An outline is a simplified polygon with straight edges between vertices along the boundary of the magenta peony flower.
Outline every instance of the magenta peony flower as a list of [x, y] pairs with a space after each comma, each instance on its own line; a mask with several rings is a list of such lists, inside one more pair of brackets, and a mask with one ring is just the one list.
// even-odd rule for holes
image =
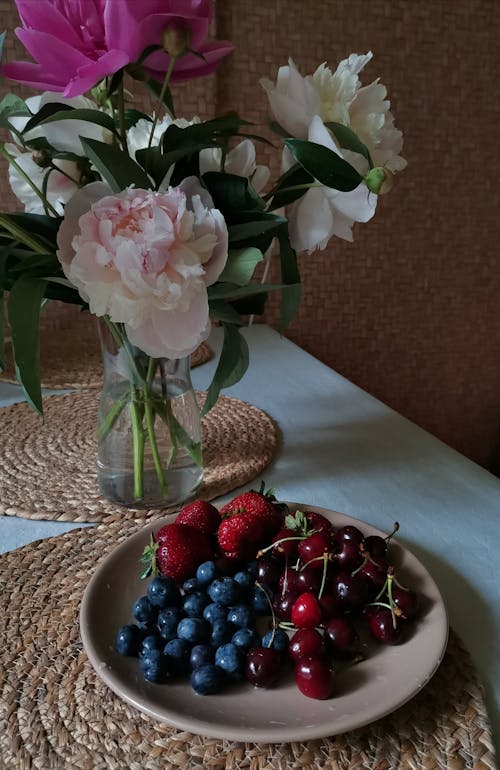
[[[15, 0], [24, 27], [16, 29], [16, 34], [35, 61], [5, 64], [0, 71], [7, 77], [37, 89], [62, 92], [66, 98], [81, 95], [107, 76], [136, 61], [148, 46], [162, 44], [165, 31], [169, 28], [182, 31], [189, 42], [189, 47], [203, 55], [203, 59], [189, 53], [179, 58], [172, 77], [173, 81], [185, 80], [211, 73], [221, 59], [233, 49], [232, 44], [222, 41], [204, 41], [214, 14], [212, 0]], [[162, 52], [150, 55], [146, 63], [152, 77], [163, 79], [168, 65], [168, 55]]]
[[66, 206], [64, 219], [58, 233], [58, 256], [67, 277], [76, 287], [92, 313], [98, 316], [108, 315], [113, 322], [125, 324], [129, 341], [151, 356], [177, 358], [188, 355], [207, 337], [210, 329], [207, 286], [216, 281], [227, 261], [228, 233], [222, 213], [214, 208], [212, 200], [195, 178], [187, 178], [181, 187], [172, 187], [162, 193], [130, 188], [114, 196], [105, 183], [97, 182], [84, 187], [76, 193]]

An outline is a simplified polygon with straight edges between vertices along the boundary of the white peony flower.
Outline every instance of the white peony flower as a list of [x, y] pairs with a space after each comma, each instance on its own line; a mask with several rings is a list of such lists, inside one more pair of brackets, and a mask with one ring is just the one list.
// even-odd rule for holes
[[[287, 215], [289, 222], [291, 246], [298, 252], [306, 251], [310, 253], [317, 248], [324, 249], [332, 236], [336, 236], [345, 240], [353, 241], [352, 228], [354, 222], [367, 222], [372, 218], [376, 210], [377, 196], [369, 192], [366, 185], [362, 183], [351, 192], [341, 192], [323, 185], [309, 189], [306, 194], [288, 207]], [[320, 118], [316, 116], [311, 122], [307, 139], [324, 146], [342, 157], [343, 153], [338, 148]], [[294, 161], [287, 153], [287, 163], [291, 166]], [[364, 158], [367, 169], [368, 165]]]
[[[228, 173], [244, 177], [250, 178], [255, 191], [258, 193], [264, 188], [270, 176], [270, 170], [268, 166], [262, 165], [256, 163], [256, 155], [254, 143], [249, 139], [245, 139], [227, 153], [224, 166], [224, 171]], [[221, 171], [222, 151], [218, 148], [212, 149], [205, 149], [200, 152], [200, 173], [203, 174], [210, 171]]]

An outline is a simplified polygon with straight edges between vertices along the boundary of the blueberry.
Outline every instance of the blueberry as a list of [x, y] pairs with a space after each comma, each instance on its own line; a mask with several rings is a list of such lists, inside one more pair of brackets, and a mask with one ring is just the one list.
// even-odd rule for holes
[[177, 627], [177, 637], [193, 644], [198, 644], [206, 642], [208, 640], [210, 633], [210, 624], [205, 619], [188, 617], [181, 619]]
[[177, 633], [177, 627], [184, 614], [180, 607], [167, 607], [159, 612], [157, 621], [159, 632], [163, 639], [167, 641], [176, 637]]
[[162, 637], [157, 634], [152, 634], [145, 637], [142, 642], [140, 649], [140, 654], [142, 658], [145, 654], [146, 655], [153, 650], [162, 651], [165, 643], [165, 641]]
[[150, 602], [147, 596], [139, 597], [134, 604], [132, 610], [133, 617], [139, 622], [149, 624], [155, 622], [157, 615], [157, 611]]
[[241, 588], [237, 582], [232, 578], [227, 576], [220, 578], [216, 578], [210, 585], [208, 589], [208, 593], [213, 602], [227, 606], [230, 606], [237, 603], [241, 594]]
[[205, 592], [197, 591], [186, 596], [183, 602], [183, 607], [185, 614], [189, 617], [201, 618], [203, 615], [203, 611], [210, 601]]
[[167, 676], [167, 662], [166, 658], [160, 650], [152, 650], [141, 657], [140, 664], [141, 671], [144, 679], [153, 683], [160, 683], [166, 680]]
[[262, 640], [262, 646], [265, 647], [274, 649], [281, 652], [288, 649], [289, 641], [288, 635], [283, 630], [278, 628], [270, 631], [265, 634]]
[[196, 573], [196, 577], [200, 584], [207, 584], [212, 582], [216, 578], [217, 572], [216, 564], [212, 561], [206, 561], [199, 565]]
[[147, 597], [152, 606], [162, 609], [168, 606], [179, 604], [181, 599], [180, 591], [175, 581], [171, 578], [167, 576], [156, 576], [150, 582], [147, 589]]
[[255, 629], [245, 628], [240, 628], [232, 635], [231, 642], [239, 648], [245, 650], [245, 651], [253, 647], [258, 647], [262, 644], [259, 635]]
[[215, 664], [227, 674], [234, 675], [241, 673], [244, 659], [244, 655], [242, 650], [232, 643], [227, 643], [217, 647], [215, 654]]
[[250, 604], [257, 615], [268, 615], [270, 612], [270, 602], [272, 599], [272, 595], [269, 589], [262, 586], [256, 586], [252, 590]]
[[245, 591], [245, 593], [250, 591], [254, 584], [254, 577], [247, 571], [239, 571], [234, 575], [234, 579]]
[[254, 626], [255, 622], [254, 614], [251, 608], [243, 604], [239, 604], [230, 608], [227, 617], [228, 622], [239, 628], [250, 628]]
[[190, 670], [190, 659], [191, 645], [183, 639], [176, 638], [168, 641], [164, 648], [164, 655], [166, 659], [166, 664], [170, 673], [174, 675], [182, 675], [186, 673]]
[[122, 655], [133, 656], [138, 656], [143, 636], [139, 628], [134, 624], [128, 624], [119, 629], [115, 642], [115, 647], [118, 653]]
[[221, 670], [215, 665], [209, 663], [192, 671], [190, 679], [191, 685], [194, 691], [201, 695], [212, 695], [218, 693], [222, 688], [224, 681], [224, 676]]
[[226, 619], [222, 620], [217, 620], [213, 623], [210, 638], [210, 642], [213, 646], [217, 647], [226, 642], [230, 641], [231, 637], [235, 630], [234, 626], [228, 624]]
[[192, 577], [184, 581], [182, 588], [185, 595], [189, 594], [200, 589], [201, 585], [196, 577]]
[[227, 614], [227, 608], [222, 605], [213, 603], [207, 605], [203, 611], [203, 617], [211, 623], [213, 624], [217, 621], [225, 621]]
[[204, 644], [198, 644], [193, 647], [190, 654], [190, 662], [192, 669], [200, 668], [202, 666], [208, 663], [213, 663], [214, 659], [214, 649], [210, 645]]

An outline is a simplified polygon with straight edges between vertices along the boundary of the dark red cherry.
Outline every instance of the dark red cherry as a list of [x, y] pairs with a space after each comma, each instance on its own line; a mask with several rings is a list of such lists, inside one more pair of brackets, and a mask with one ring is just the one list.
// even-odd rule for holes
[[280, 562], [271, 556], [263, 556], [257, 560], [257, 580], [275, 590], [278, 584], [279, 579], [282, 572], [282, 566]]
[[391, 645], [395, 645], [401, 643], [403, 628], [402, 623], [397, 618], [393, 618], [392, 614], [389, 609], [379, 607], [368, 615], [368, 624], [370, 632], [375, 639], [382, 644]]
[[349, 573], [342, 572], [334, 576], [332, 588], [332, 593], [338, 597], [342, 609], [351, 610], [357, 609], [367, 602], [369, 597], [366, 584], [363, 578], [356, 574], [352, 575]]
[[333, 565], [338, 569], [349, 572], [355, 570], [364, 560], [359, 548], [359, 544], [352, 540], [341, 542], [339, 549], [333, 554], [332, 561]]
[[298, 551], [303, 564], [315, 569], [323, 569], [324, 563], [324, 555], [329, 553], [330, 545], [330, 538], [325, 533], [317, 532], [299, 542]]
[[360, 648], [360, 642], [358, 633], [352, 621], [346, 617], [333, 617], [325, 625], [325, 635], [324, 640], [326, 649], [334, 656], [349, 659], [354, 657], [359, 654]]
[[334, 528], [332, 524], [326, 517], [319, 513], [311, 511], [305, 513], [306, 518], [308, 523], [308, 527], [309, 531], [313, 530], [317, 531], [322, 532], [331, 537], [334, 532]]
[[283, 528], [273, 537], [272, 541], [275, 545], [272, 551], [282, 557], [286, 556], [291, 560], [297, 558], [298, 552], [298, 545], [302, 541], [298, 540], [298, 535], [296, 531], [285, 528]]
[[300, 659], [295, 668], [295, 681], [300, 692], [311, 698], [323, 700], [329, 698], [333, 694], [334, 688], [334, 675], [333, 671], [324, 657], [318, 656], [308, 656]]
[[312, 566], [304, 568], [297, 573], [296, 585], [299, 591], [302, 592], [309, 591], [316, 594], [318, 593], [321, 585], [322, 575], [317, 569], [311, 568]]
[[286, 591], [282, 594], [277, 596], [273, 605], [277, 618], [284, 621], [290, 621], [292, 609], [299, 595], [298, 592], [292, 591]]
[[325, 648], [323, 636], [316, 628], [303, 628], [297, 630], [290, 640], [289, 647], [289, 655], [295, 663], [301, 658], [311, 656], [320, 656], [325, 654]]
[[294, 592], [298, 594], [303, 592], [303, 588], [299, 578], [299, 573], [294, 569], [288, 568], [282, 572], [279, 579], [279, 592], [282, 594], [288, 591]]
[[321, 609], [317, 598], [312, 592], [304, 592], [298, 596], [292, 608], [291, 617], [292, 623], [298, 628], [312, 628], [320, 624], [321, 618]]
[[392, 588], [392, 599], [401, 612], [401, 617], [406, 620], [414, 619], [418, 612], [419, 600], [418, 594], [411, 590], [394, 584], [393, 581]]
[[342, 610], [338, 597], [330, 593], [325, 593], [320, 597], [319, 602], [321, 609], [321, 619], [323, 623], [332, 617], [340, 615]]
[[358, 545], [364, 540], [363, 535], [361, 531], [356, 527], [351, 525], [347, 525], [336, 530], [334, 535], [334, 539], [339, 545], [346, 541], [351, 541]]
[[269, 687], [275, 683], [279, 677], [282, 660], [280, 652], [272, 648], [256, 647], [250, 649], [247, 653], [245, 663], [245, 676], [248, 681], [255, 686], [260, 687]]
[[380, 536], [372, 535], [364, 538], [363, 542], [363, 546], [366, 552], [376, 560], [382, 558], [386, 558], [387, 547], [387, 543], [385, 539]]
[[385, 585], [387, 578], [387, 571], [388, 567], [387, 563], [381, 564], [373, 560], [370, 556], [366, 556], [364, 562], [356, 571], [356, 575], [362, 578], [366, 581], [367, 595], [367, 599], [370, 600], [374, 598], [381, 590]]

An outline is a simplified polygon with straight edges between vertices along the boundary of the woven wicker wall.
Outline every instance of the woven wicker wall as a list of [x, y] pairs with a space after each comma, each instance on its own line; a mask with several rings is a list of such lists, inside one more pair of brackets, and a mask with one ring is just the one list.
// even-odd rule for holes
[[[495, 464], [500, 434], [500, 277], [498, 266], [500, 235], [499, 144], [500, 104], [494, 93], [500, 74], [500, 4], [487, 0], [316, 0], [306, 3], [301, 0], [233, 0], [218, 4], [218, 34], [236, 43], [236, 53], [222, 65], [217, 83], [219, 110], [231, 106], [261, 125], [267, 118], [267, 104], [258, 82], [263, 75], [274, 79], [277, 68], [291, 55], [304, 73], [310, 73], [325, 59], [333, 66], [351, 52], [374, 51], [374, 58], [366, 69], [365, 83], [379, 76], [388, 87], [397, 126], [405, 133], [404, 153], [410, 164], [392, 193], [381, 200], [375, 220], [357, 228], [353, 245], [337, 240], [326, 250], [300, 259], [304, 286], [302, 306], [287, 335], [341, 373], [468, 456], [490, 468]], [[279, 317], [274, 309], [268, 317], [274, 325]]]
[[[493, 93], [500, 70], [500, 6], [493, 0], [317, 0], [308, 4], [299, 0], [218, 0], [217, 36], [235, 41], [236, 53], [222, 64], [216, 77], [196, 81], [177, 90], [178, 113], [187, 116], [234, 109], [263, 127], [267, 118], [267, 102], [258, 82], [263, 75], [274, 79], [276, 70], [291, 54], [303, 72], [311, 72], [323, 59], [334, 65], [351, 52], [374, 51], [374, 59], [366, 69], [366, 82], [379, 76], [388, 87], [397, 125], [405, 134], [404, 154], [410, 165], [391, 194], [381, 201], [375, 220], [357, 229], [353, 245], [336, 240], [327, 250], [300, 258], [304, 289], [302, 306], [287, 334], [297, 343], [382, 400], [473, 459], [491, 469], [498, 469], [498, 447], [500, 443], [500, 324], [497, 306], [500, 295], [500, 279], [496, 264], [500, 239], [498, 134], [500, 104]], [[0, 0], [0, 28], [11, 30], [17, 21], [11, 0]], [[13, 206], [12, 200], [4, 183], [0, 187], [0, 211]], [[5, 56], [10, 60], [21, 53], [10, 34]], [[276, 302], [272, 302], [266, 320], [277, 326]], [[20, 91], [3, 82], [2, 89]]]

